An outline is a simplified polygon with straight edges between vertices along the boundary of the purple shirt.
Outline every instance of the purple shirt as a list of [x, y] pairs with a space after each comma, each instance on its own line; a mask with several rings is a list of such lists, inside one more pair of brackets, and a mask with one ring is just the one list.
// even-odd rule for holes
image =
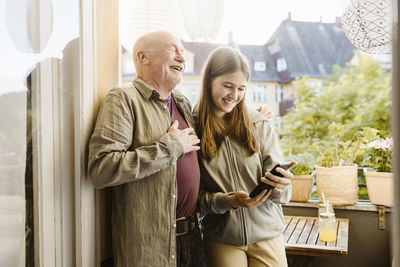
[[[199, 187], [200, 179], [200, 173], [196, 150], [191, 152], [185, 154], [183, 158], [178, 159], [177, 164], [177, 181], [178, 195], [176, 215], [177, 218], [189, 215], [194, 212], [198, 196]], [[184, 118], [179, 111], [172, 96], [165, 100], [170, 112], [171, 118], [171, 123], [177, 119], [179, 123], [178, 129], [182, 130], [183, 129], [188, 128], [188, 124], [186, 122]]]

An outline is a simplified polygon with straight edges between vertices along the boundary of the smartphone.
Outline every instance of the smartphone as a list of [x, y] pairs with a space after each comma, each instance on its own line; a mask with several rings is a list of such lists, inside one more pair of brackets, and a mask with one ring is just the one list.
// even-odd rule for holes
[[[270, 185], [262, 182], [261, 179], [262, 178], [259, 178], [257, 187], [249, 194], [250, 198], [252, 198], [259, 194], [265, 189], [270, 189], [274, 188]], [[269, 172], [272, 174], [281, 177], [283, 177], [284, 176], [280, 173], [276, 171], [277, 166], [278, 167], [282, 168], [289, 171], [292, 166], [291, 162], [284, 162], [274, 166], [272, 170]]]

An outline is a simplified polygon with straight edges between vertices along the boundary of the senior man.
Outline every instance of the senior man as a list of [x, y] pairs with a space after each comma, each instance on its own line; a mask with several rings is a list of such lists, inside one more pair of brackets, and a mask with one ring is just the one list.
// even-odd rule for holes
[[137, 76], [130, 87], [112, 89], [107, 95], [100, 110], [94, 131], [90, 139], [88, 172], [92, 183], [98, 188], [113, 187], [112, 222], [113, 248], [115, 267], [145, 266], [203, 266], [203, 256], [201, 240], [195, 210], [198, 193], [200, 175], [196, 152], [200, 141], [194, 131], [194, 125], [190, 103], [186, 98], [173, 89], [181, 82], [185, 63], [182, 42], [168, 32], [153, 32], [141, 36], [134, 45], [133, 55]]

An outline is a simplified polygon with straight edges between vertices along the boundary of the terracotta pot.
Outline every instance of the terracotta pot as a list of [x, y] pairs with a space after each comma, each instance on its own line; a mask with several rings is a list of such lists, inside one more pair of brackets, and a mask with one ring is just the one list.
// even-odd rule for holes
[[364, 171], [364, 175], [365, 175], [368, 193], [371, 203], [377, 205], [393, 206], [393, 173], [385, 172], [376, 172]]
[[351, 166], [340, 166], [327, 168], [325, 167], [316, 167], [316, 182], [319, 199], [320, 202], [324, 202], [323, 201], [321, 193], [323, 192], [327, 201], [328, 199], [332, 205], [336, 206], [340, 206], [351, 205], [356, 203], [358, 199], [358, 179], [357, 174], [358, 168], [356, 164], [355, 164]]
[[297, 202], [308, 202], [308, 201], [312, 187], [313, 177], [312, 175], [295, 175], [293, 179], [292, 180], [292, 193], [290, 201]]

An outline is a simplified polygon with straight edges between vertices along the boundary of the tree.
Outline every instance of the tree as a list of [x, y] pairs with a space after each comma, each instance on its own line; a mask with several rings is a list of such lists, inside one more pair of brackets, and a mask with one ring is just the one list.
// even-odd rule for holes
[[322, 84], [315, 81], [315, 79], [305, 77], [297, 80], [293, 83], [295, 90], [295, 104], [282, 119], [281, 140], [281, 147], [285, 155], [288, 156], [299, 153], [309, 153], [318, 155], [312, 144], [319, 142], [331, 147], [333, 141], [328, 135], [329, 126], [333, 123], [342, 124], [344, 128], [343, 141], [354, 141], [357, 132], [364, 127], [371, 127], [380, 130], [380, 136], [385, 137], [390, 136], [391, 102], [391, 73], [384, 71], [380, 63], [373, 61], [370, 57], [358, 54], [359, 60], [358, 64], [349, 64], [344, 68], [333, 66], [332, 73]]

